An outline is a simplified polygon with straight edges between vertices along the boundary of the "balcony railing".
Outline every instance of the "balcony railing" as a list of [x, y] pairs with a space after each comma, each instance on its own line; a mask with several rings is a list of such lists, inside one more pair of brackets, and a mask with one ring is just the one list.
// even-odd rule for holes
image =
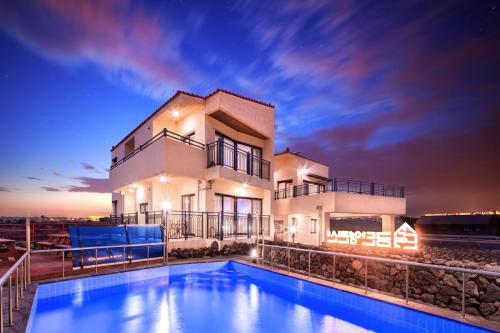
[[168, 137], [169, 138], [186, 144], [200, 149], [204, 149], [205, 145], [188, 137], [169, 131], [165, 127], [163, 130], [141, 145], [130, 152], [123, 158], [115, 163], [111, 165], [110, 169], [113, 169], [126, 161], [143, 150], [148, 148], [151, 145], [164, 137]]
[[[227, 238], [250, 238], [257, 236], [257, 230], [260, 230], [260, 235], [270, 236], [270, 215], [253, 214], [219, 213], [184, 211], [169, 211], [167, 215], [164, 211], [152, 211], [145, 214], [145, 224], [163, 224], [164, 219], [168, 216], [168, 225], [169, 229], [168, 233], [169, 239], [213, 238], [221, 240]], [[111, 220], [117, 224], [138, 224], [138, 213], [129, 213], [131, 214], [112, 215]]]
[[260, 157], [240, 149], [236, 148], [232, 145], [226, 143], [220, 140], [207, 144], [207, 168], [213, 167], [219, 165], [234, 169], [236, 171], [242, 172], [247, 174], [256, 176], [260, 178], [270, 180], [270, 162]]
[[285, 189], [275, 191], [275, 200], [307, 195], [311, 195], [328, 192], [343, 192], [381, 196], [403, 198], [405, 197], [405, 192], [404, 187], [400, 186], [389, 185], [338, 178], [334, 178], [323, 184], [308, 184], [298, 185]]

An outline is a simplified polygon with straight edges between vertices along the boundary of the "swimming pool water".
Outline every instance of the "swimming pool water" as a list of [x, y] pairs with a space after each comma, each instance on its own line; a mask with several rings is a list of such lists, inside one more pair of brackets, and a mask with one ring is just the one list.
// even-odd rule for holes
[[490, 332], [480, 328], [320, 285], [234, 262], [211, 263], [168, 266], [39, 285], [26, 332], [75, 332], [97, 333], [104, 332], [249, 332], [312, 332], [316, 333], [327, 332], [351, 333], [366, 332], [424, 332], [469, 333]]

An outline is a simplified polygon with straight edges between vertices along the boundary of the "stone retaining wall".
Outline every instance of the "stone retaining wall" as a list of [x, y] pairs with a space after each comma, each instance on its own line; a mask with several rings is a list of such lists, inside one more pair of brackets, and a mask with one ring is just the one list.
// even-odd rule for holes
[[[409, 271], [408, 299], [462, 312], [462, 273], [440, 270], [411, 267]], [[496, 278], [472, 274], [465, 274], [465, 312], [469, 315], [480, 316], [489, 320], [500, 322], [500, 278]], [[333, 255], [328, 255], [311, 253], [311, 275], [332, 281], [334, 272], [336, 281], [348, 285], [364, 288], [365, 284], [365, 262], [360, 260], [336, 256], [334, 269], [333, 262]], [[398, 265], [375, 262], [367, 262], [367, 285], [369, 289], [404, 298], [406, 293], [406, 265]], [[445, 249], [442, 256], [438, 255], [439, 249], [428, 249], [414, 257], [390, 255], [392, 259], [401, 259], [452, 266], [487, 269], [498, 271], [498, 256], [496, 252], [492, 254], [492, 258], [488, 258], [489, 254], [482, 253], [477, 261], [466, 260], [460, 261]], [[309, 267], [308, 252], [291, 251], [290, 262], [291, 269], [305, 274], [309, 274]], [[274, 263], [288, 267], [287, 251], [283, 249], [274, 249], [273, 258]], [[280, 242], [277, 245], [316, 249], [320, 248]], [[265, 260], [271, 260], [271, 248], [265, 248]], [[434, 253], [434, 257], [428, 257], [428, 253]]]

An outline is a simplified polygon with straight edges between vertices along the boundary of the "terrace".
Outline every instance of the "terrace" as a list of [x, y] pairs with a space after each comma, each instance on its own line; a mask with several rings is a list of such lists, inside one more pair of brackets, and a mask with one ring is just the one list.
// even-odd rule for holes
[[312, 195], [331, 192], [340, 192], [389, 197], [402, 198], [406, 197], [404, 187], [400, 186], [380, 184], [371, 182], [362, 181], [338, 178], [334, 178], [320, 184], [309, 184], [297, 185], [281, 190], [275, 190], [274, 195], [275, 200], [291, 198], [295, 197]]

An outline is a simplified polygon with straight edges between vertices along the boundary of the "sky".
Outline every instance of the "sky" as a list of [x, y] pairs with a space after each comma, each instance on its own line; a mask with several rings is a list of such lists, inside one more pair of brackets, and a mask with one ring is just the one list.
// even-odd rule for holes
[[500, 209], [500, 1], [330, 1], [326, 0], [286, 1], [91, 1], [0, 1], [0, 150], [0, 215], [71, 216], [106, 215], [110, 210], [108, 175], [111, 147], [179, 89], [205, 96], [219, 87], [274, 104], [276, 108], [276, 150], [290, 149], [330, 164], [332, 176], [406, 186], [408, 214], [415, 215], [431, 212], [450, 212]]

